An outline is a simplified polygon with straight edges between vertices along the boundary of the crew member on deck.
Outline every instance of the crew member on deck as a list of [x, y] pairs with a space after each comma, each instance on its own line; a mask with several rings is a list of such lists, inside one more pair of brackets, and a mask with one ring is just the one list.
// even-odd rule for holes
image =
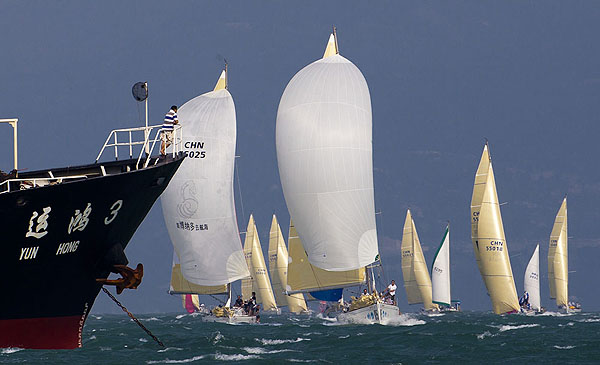
[[173, 137], [174, 125], [179, 124], [177, 113], [178, 107], [175, 105], [173, 105], [165, 116], [164, 121], [162, 126], [161, 139], [161, 155], [166, 156], [166, 149], [170, 146], [173, 141]]
[[241, 295], [238, 295], [236, 300], [234, 304], [234, 307], [242, 307], [244, 304], [243, 300]]
[[395, 283], [395, 280], [392, 280], [390, 285], [385, 289], [383, 293], [389, 293], [391, 300], [394, 305], [397, 305], [395, 297], [395, 293], [397, 289], [397, 287]]

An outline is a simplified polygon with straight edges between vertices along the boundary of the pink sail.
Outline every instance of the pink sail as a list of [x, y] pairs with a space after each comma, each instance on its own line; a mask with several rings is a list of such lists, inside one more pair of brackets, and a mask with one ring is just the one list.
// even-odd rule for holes
[[191, 294], [186, 294], [185, 297], [185, 309], [186, 309], [188, 313], [193, 313], [197, 310], [196, 309], [193, 303]]

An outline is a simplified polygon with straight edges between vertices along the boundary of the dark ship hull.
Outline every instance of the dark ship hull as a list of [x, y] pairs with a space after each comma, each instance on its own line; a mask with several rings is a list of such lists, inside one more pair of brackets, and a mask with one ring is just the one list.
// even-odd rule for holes
[[31, 180], [0, 184], [0, 229], [2, 253], [0, 257], [0, 347], [63, 349], [80, 347], [83, 325], [102, 286], [95, 279], [107, 278], [114, 264], [128, 264], [123, 250], [180, 165], [184, 158], [169, 158], [148, 167], [136, 170], [136, 160], [130, 160], [19, 174], [18, 178]]

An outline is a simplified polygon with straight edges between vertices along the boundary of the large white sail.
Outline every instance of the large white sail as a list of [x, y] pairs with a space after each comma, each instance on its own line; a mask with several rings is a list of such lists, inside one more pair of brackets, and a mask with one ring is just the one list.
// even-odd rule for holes
[[551, 298], [555, 298], [558, 307], [568, 307], [568, 240], [567, 217], [567, 200], [565, 196], [557, 214], [555, 220], [551, 234], [549, 243], [548, 262], [548, 271], [550, 291]]
[[188, 156], [184, 161], [161, 197], [163, 212], [169, 234], [180, 263], [180, 272], [186, 280], [196, 285], [209, 286], [223, 285], [250, 276], [244, 258], [236, 218], [233, 191], [233, 178], [236, 138], [236, 119], [234, 102], [228, 90], [224, 88], [225, 72], [223, 72], [214, 90], [192, 99], [178, 109], [179, 122], [182, 126], [182, 142]]
[[450, 266], [449, 233], [449, 226], [447, 226], [444, 236], [436, 253], [433, 261], [431, 274], [432, 288], [432, 299], [433, 303], [445, 306], [451, 306]]
[[[247, 265], [250, 269], [251, 273], [251, 280], [249, 285], [247, 278], [242, 281], [242, 291], [244, 299], [248, 299], [252, 291], [256, 292], [256, 298], [258, 303], [262, 305], [263, 310], [277, 310], [277, 307], [270, 280], [268, 275], [263, 253], [253, 215], [250, 215], [244, 246], [244, 252]], [[249, 293], [248, 287], [252, 288]]]
[[359, 69], [351, 62], [338, 54], [335, 39], [332, 34], [323, 58], [306, 66], [291, 79], [282, 96], [278, 110], [276, 128], [276, 141], [279, 172], [287, 206], [311, 263], [315, 266], [330, 271], [347, 271], [361, 268], [375, 261], [378, 251], [374, 205], [372, 150], [372, 120], [370, 95], [366, 81]]
[[475, 254], [481, 274], [492, 302], [493, 311], [497, 314], [519, 311], [519, 305], [502, 222], [492, 165], [489, 155], [488, 146], [486, 142], [475, 178], [471, 207], [472, 240]]
[[307, 312], [307, 306], [302, 293], [297, 293], [289, 295], [285, 295], [287, 283], [289, 256], [281, 230], [280, 226], [275, 215], [273, 215], [270, 233], [269, 244], [269, 271], [277, 305], [278, 307], [287, 306], [290, 312], [295, 313]]
[[539, 273], [539, 243], [535, 249], [529, 262], [525, 272], [524, 279], [524, 289], [529, 295], [529, 304], [531, 305], [531, 309], [537, 310], [541, 310], [540, 290]]
[[410, 211], [408, 209], [404, 227], [402, 243], [401, 247], [402, 259], [402, 269], [404, 281], [404, 286], [406, 291], [408, 303], [411, 304], [423, 303], [425, 309], [430, 310], [434, 308], [432, 301], [432, 285], [414, 222]]

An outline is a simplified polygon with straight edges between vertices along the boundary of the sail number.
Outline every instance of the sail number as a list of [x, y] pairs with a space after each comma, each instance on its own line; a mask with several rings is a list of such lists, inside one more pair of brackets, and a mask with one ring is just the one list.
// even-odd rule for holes
[[189, 158], [198, 158], [202, 159], [206, 157], [206, 151], [199, 151], [196, 149], [200, 149], [200, 150], [204, 149], [205, 142], [197, 141], [187, 141], [183, 144], [185, 148], [190, 150], [184, 152], [185, 156]]
[[492, 241], [491, 240], [490, 245], [486, 246], [486, 251], [503, 251], [503, 248], [504, 242], [500, 241]]
[[473, 223], [478, 222], [479, 218], [479, 213], [481, 212], [477, 211], [475, 212], [472, 213], [473, 218], [472, 216], [472, 221]]

